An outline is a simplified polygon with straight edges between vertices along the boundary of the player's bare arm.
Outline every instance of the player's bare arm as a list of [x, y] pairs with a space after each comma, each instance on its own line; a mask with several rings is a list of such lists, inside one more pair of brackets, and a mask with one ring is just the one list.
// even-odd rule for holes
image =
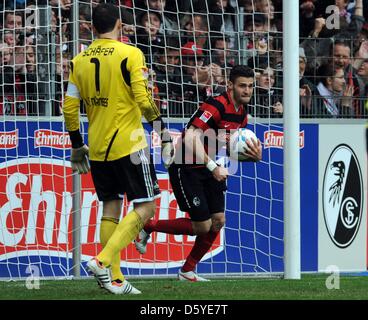
[[217, 165], [214, 160], [211, 159], [206, 152], [203, 144], [201, 138], [203, 134], [202, 130], [197, 128], [193, 126], [191, 126], [187, 129], [184, 140], [186, 148], [186, 152], [193, 152], [196, 161], [200, 163], [204, 163], [207, 167], [212, 173], [215, 179], [220, 182], [226, 180], [228, 175], [228, 169]]

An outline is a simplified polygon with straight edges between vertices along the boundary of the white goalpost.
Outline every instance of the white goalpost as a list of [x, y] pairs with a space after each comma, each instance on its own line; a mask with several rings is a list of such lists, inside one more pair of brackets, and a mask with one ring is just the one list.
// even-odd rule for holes
[[[299, 48], [298, 17], [298, 1], [284, 0], [283, 7], [272, 7], [269, 0], [189, 1], [162, 1], [159, 7], [150, 7], [149, 0], [107, 1], [119, 5], [123, 24], [121, 41], [138, 47], [145, 53], [153, 96], [175, 140], [197, 107], [209, 96], [220, 94], [226, 90], [229, 71], [234, 64], [246, 64], [252, 67], [256, 74], [253, 100], [248, 107], [248, 128], [255, 132], [263, 146], [263, 158], [259, 163], [245, 162], [228, 178], [225, 210], [226, 224], [213, 246], [198, 265], [197, 272], [208, 277], [281, 276], [292, 279], [300, 279], [300, 273], [299, 102], [298, 52]], [[85, 263], [100, 251], [99, 232], [102, 204], [98, 202], [90, 174], [79, 176], [72, 173], [69, 160], [71, 144], [63, 123], [62, 100], [68, 77], [68, 63], [73, 56], [86, 49], [93, 39], [91, 24], [93, 1], [74, 1], [68, 6], [57, 0], [16, 7], [0, 7], [0, 171], [0, 280], [24, 279], [35, 269], [42, 278], [76, 278], [88, 276]], [[128, 277], [174, 277], [192, 248], [196, 237], [153, 233], [145, 255], [140, 255], [132, 244], [121, 252], [121, 268]], [[172, 219], [187, 216], [178, 207], [169, 182], [167, 171], [161, 163], [155, 164], [162, 196], [157, 202], [156, 219]], [[155, 159], [161, 154], [156, 134], [147, 137]], [[86, 142], [88, 125], [83, 104], [81, 104], [81, 131]], [[283, 16], [283, 32], [274, 24], [276, 15]], [[123, 216], [129, 211], [130, 204], [124, 199]], [[276, 103], [283, 105], [283, 112], [274, 112]], [[265, 88], [263, 81], [268, 78], [269, 87]], [[10, 17], [19, 24], [9, 24]], [[227, 162], [226, 156], [217, 160]], [[149, 124], [145, 124], [145, 129], [150, 132]]]
[[299, 4], [297, 1], [283, 0], [283, 18], [284, 68], [284, 134], [285, 138], [284, 143], [284, 228], [285, 232], [284, 241], [285, 254], [284, 252], [285, 279], [300, 279], [301, 275], [301, 247], [300, 224], [300, 165], [299, 132], [300, 123], [299, 116], [299, 72], [298, 68], [299, 62], [299, 28], [294, 27], [299, 25]]

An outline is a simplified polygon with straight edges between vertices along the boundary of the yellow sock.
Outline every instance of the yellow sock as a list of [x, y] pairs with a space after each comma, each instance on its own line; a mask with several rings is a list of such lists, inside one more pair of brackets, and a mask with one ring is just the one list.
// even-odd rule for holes
[[142, 221], [139, 215], [133, 210], [129, 213], [122, 220], [118, 225], [104, 248], [99, 254], [97, 258], [103, 265], [107, 266], [111, 266], [114, 255], [118, 252], [127, 247], [138, 234], [143, 227]]
[[[105, 247], [108, 241], [115, 230], [119, 223], [119, 220], [111, 217], [102, 217], [101, 221], [100, 230], [100, 241], [103, 248]], [[113, 280], [120, 279], [118, 280], [124, 281], [124, 276], [121, 271], [120, 266], [120, 252], [117, 252], [112, 259], [111, 265], [112, 279]]]

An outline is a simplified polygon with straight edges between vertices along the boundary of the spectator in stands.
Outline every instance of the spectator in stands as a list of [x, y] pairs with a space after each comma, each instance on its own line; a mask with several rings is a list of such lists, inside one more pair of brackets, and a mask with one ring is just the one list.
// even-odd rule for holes
[[269, 58], [268, 53], [273, 51], [272, 37], [270, 35], [267, 30], [266, 19], [265, 14], [257, 13], [252, 16], [247, 18], [245, 22], [245, 33], [247, 37], [245, 41], [245, 57], [248, 61], [249, 66], [249, 62], [254, 63], [255, 66], [262, 64], [267, 63]]
[[272, 0], [255, 0], [255, 4], [256, 12], [263, 13], [266, 17], [266, 25], [269, 32], [277, 32], [278, 28], [276, 24], [275, 15], [275, 8]]
[[351, 0], [335, 0], [335, 5], [339, 10], [339, 16], [343, 18], [346, 22], [348, 25], [351, 21], [351, 12], [348, 11], [348, 5], [350, 1]]
[[72, 4], [71, 5], [71, 0], [60, 0], [60, 4], [61, 8], [64, 12], [70, 12]]
[[38, 79], [37, 74], [36, 47], [29, 45], [25, 47], [26, 59], [26, 93], [27, 107], [28, 115], [38, 115], [38, 100], [37, 83]]
[[337, 40], [331, 45], [330, 50], [330, 56], [328, 57], [332, 57], [335, 68], [340, 68], [345, 69], [349, 67], [351, 62], [351, 51], [350, 47], [348, 43], [340, 40]]
[[225, 34], [229, 42], [228, 48], [232, 49], [237, 47], [237, 37], [236, 35], [238, 23], [238, 17], [237, 12], [231, 4], [231, 0], [209, 0], [208, 5], [209, 18], [210, 30], [211, 32], [215, 31]]
[[[315, 25], [316, 15], [315, 16], [316, 5], [315, 7], [316, 0], [301, 0], [300, 3], [300, 16], [299, 23], [300, 37], [303, 38], [308, 37], [310, 33], [313, 29]], [[322, 18], [324, 21], [326, 20]]]
[[[363, 0], [355, 0], [353, 4], [352, 2], [345, 8], [349, 9], [345, 11], [340, 11], [341, 16], [340, 23], [340, 29], [336, 36], [339, 38], [346, 40], [353, 41], [357, 34], [361, 31], [365, 21], [363, 14]], [[344, 2], [344, 0], [336, 0], [336, 2]], [[346, 23], [343, 22], [346, 21]]]
[[368, 92], [368, 40], [365, 40], [365, 38], [361, 38], [359, 42], [360, 42], [360, 46], [355, 55], [353, 65], [359, 87], [359, 93], [360, 97], [357, 100], [358, 107], [357, 108], [362, 114], [366, 114], [367, 110], [365, 104], [368, 104], [368, 98], [367, 100]]
[[182, 21], [184, 33], [182, 35], [182, 43], [186, 43], [190, 41], [194, 42], [200, 47], [204, 50], [205, 55], [208, 56], [208, 51], [210, 47], [210, 40], [208, 27], [207, 14], [205, 13], [198, 14], [184, 16]]
[[318, 93], [320, 97], [318, 103], [315, 107], [315, 114], [321, 117], [330, 117], [334, 118], [343, 117], [351, 117], [354, 113], [352, 106], [353, 86], [346, 83], [343, 68], [336, 68], [330, 63], [321, 66], [319, 70], [320, 81], [317, 87]]
[[166, 4], [166, 0], [146, 0], [146, 7], [151, 10], [156, 10], [162, 12], [164, 9]]
[[191, 24], [192, 24], [193, 17], [189, 14], [182, 16], [182, 18], [180, 20], [180, 25], [181, 35], [180, 35], [182, 44], [183, 43], [185, 43], [193, 39], [194, 37], [192, 32], [191, 31], [193, 28]]
[[355, 52], [360, 49], [362, 43], [366, 41], [368, 41], [368, 23], [365, 23], [360, 31], [356, 36], [354, 42], [354, 50]]
[[366, 41], [361, 41], [359, 49], [355, 52], [353, 62], [353, 66], [355, 70], [358, 70], [360, 67], [363, 61], [364, 60], [368, 58], [368, 40], [364, 40]]
[[253, 33], [254, 32], [259, 33], [263, 33], [267, 32], [267, 28], [266, 23], [267, 22], [266, 17], [263, 13], [256, 13], [251, 16], [247, 16], [247, 18], [245, 22], [245, 31], [249, 33]]
[[[316, 70], [322, 65], [326, 64], [331, 62], [336, 68], [344, 68], [345, 76], [351, 78], [345, 81], [353, 81], [355, 87], [354, 91], [356, 95], [359, 95], [359, 88], [356, 79], [355, 72], [352, 67], [351, 62], [351, 49], [348, 41], [344, 41], [339, 38], [335, 39], [333, 38], [331, 39], [321, 39], [320, 42], [305, 40], [301, 45], [304, 49], [308, 58], [308, 61], [306, 69], [306, 75], [309, 77], [317, 78]], [[326, 22], [321, 20], [320, 23], [324, 25]], [[325, 52], [320, 54], [317, 52]]]
[[49, 5], [54, 8], [57, 8], [59, 5], [59, 0], [49, 0]]
[[0, 67], [1, 67], [5, 65], [9, 65], [11, 61], [12, 57], [12, 53], [11, 49], [7, 43], [0, 43]]
[[307, 62], [307, 58], [304, 50], [301, 46], [299, 49], [299, 77], [300, 81], [299, 85], [300, 91], [300, 114], [302, 117], [307, 116], [312, 116], [312, 105], [313, 97], [316, 93], [316, 88], [312, 82], [307, 79], [304, 75], [306, 67]]
[[[225, 78], [223, 74], [223, 70], [217, 65], [213, 63], [198, 67], [195, 70], [195, 72], [189, 82], [184, 83], [185, 96], [184, 94], [185, 99], [196, 102], [196, 104], [201, 103], [205, 101], [211, 96], [217, 96], [221, 94], [226, 91], [226, 87]], [[190, 86], [195, 91], [190, 92]]]
[[332, 56], [333, 61], [332, 61], [335, 68], [342, 68], [344, 72], [346, 84], [347, 82], [351, 88], [352, 87], [353, 92], [353, 96], [358, 99], [354, 99], [353, 109], [356, 117], [360, 117], [364, 112], [363, 106], [359, 102], [360, 93], [359, 90], [360, 86], [357, 77], [357, 70], [354, 69], [352, 64], [351, 53], [350, 45], [346, 42], [341, 40], [337, 40], [331, 44], [330, 49], [330, 56]]
[[[222, 68], [218, 65], [214, 63], [210, 63], [212, 64], [207, 65], [202, 69], [208, 73], [207, 80], [205, 78], [198, 82], [199, 88], [203, 87], [202, 90], [204, 97], [203, 101], [204, 101], [211, 96], [217, 96], [221, 94], [226, 91], [226, 83], [224, 73]], [[197, 73], [198, 75], [198, 70]]]
[[203, 66], [205, 58], [204, 57], [204, 53], [202, 48], [194, 42], [190, 41], [184, 45], [181, 49], [182, 63], [182, 74], [184, 86], [184, 96], [188, 99], [196, 101], [198, 96], [197, 93], [197, 86], [196, 75], [197, 69]]
[[11, 102], [8, 98], [12, 92], [12, 75], [14, 71], [12, 67], [10, 66], [13, 62], [12, 49], [7, 43], [0, 43], [0, 115], [10, 114], [12, 109]]
[[17, 30], [21, 30], [23, 26], [23, 12], [21, 11], [5, 11], [4, 14], [4, 29]]
[[204, 64], [204, 53], [202, 48], [193, 42], [190, 41], [181, 48], [182, 68], [183, 97], [185, 101], [190, 101], [193, 103], [187, 103], [184, 107], [184, 112], [189, 113], [195, 108], [197, 104], [200, 99], [199, 94], [198, 78], [201, 80], [203, 78], [208, 79], [208, 73], [202, 68]]
[[134, 42], [134, 38], [136, 33], [136, 29], [134, 23], [134, 19], [132, 10], [125, 7], [120, 7], [120, 12], [122, 23], [122, 38], [119, 40], [124, 43], [129, 43]]
[[9, 30], [8, 30], [4, 32], [4, 41], [10, 48], [14, 48], [15, 46], [15, 37], [13, 32]]
[[[161, 34], [178, 36], [178, 26], [176, 14], [170, 14], [169, 12], [165, 11], [166, 5], [166, 0], [147, 0], [147, 8], [150, 10], [154, 10], [158, 11], [161, 15], [162, 19], [162, 23], [159, 31], [160, 31]], [[177, 10], [173, 10], [173, 12], [177, 12]]]
[[83, 4], [79, 4], [79, 39], [84, 43], [89, 45], [91, 43], [92, 39], [92, 35], [91, 14], [91, 8], [87, 5]]
[[151, 10], [156, 12], [160, 14], [162, 23], [161, 24], [159, 31], [161, 34], [165, 34], [167, 36], [174, 36], [178, 37], [179, 35], [178, 20], [178, 16], [175, 12], [179, 11], [176, 5], [176, 1], [171, 3], [172, 8], [169, 10], [166, 9], [166, 4], [167, 4], [166, 0], [136, 0], [135, 5], [139, 8]]
[[11, 92], [11, 77], [13, 70], [9, 65], [13, 59], [12, 56], [11, 50], [7, 43], [0, 43], [0, 115], [4, 115], [9, 114], [12, 108], [11, 103], [8, 98]]
[[[133, 40], [138, 39], [137, 44], [145, 53], [148, 61], [154, 56], [152, 67], [156, 73], [157, 82], [160, 94], [164, 94], [169, 99], [182, 97], [183, 87], [186, 94], [185, 99], [196, 101], [203, 100], [212, 89], [212, 85], [222, 81], [226, 72], [224, 68], [233, 65], [236, 55], [230, 55], [233, 42], [232, 34], [237, 31], [238, 22], [237, 9], [242, 6], [245, 10], [245, 23], [244, 28], [248, 34], [245, 51], [248, 64], [258, 66], [266, 63], [273, 68], [276, 66], [271, 57], [275, 50], [281, 51], [276, 42], [273, 31], [280, 30], [276, 13], [280, 10], [281, 0], [195, 0], [187, 1], [165, 0], [106, 0], [121, 5], [124, 41], [129, 37]], [[345, 84], [354, 84], [353, 95], [353, 107], [355, 118], [367, 113], [359, 103], [367, 94], [366, 62], [367, 57], [362, 53], [363, 43], [368, 40], [368, 23], [364, 19], [363, 13], [367, 13], [367, 0], [300, 0], [300, 35], [308, 38], [303, 40], [301, 46], [305, 49], [299, 60], [301, 107], [301, 114], [309, 114], [314, 111], [315, 100], [309, 98], [317, 92], [318, 79], [316, 72], [321, 65], [330, 60], [336, 67], [344, 68]], [[12, 103], [14, 88], [10, 88], [10, 79], [17, 81], [16, 87], [30, 91], [28, 82], [37, 84], [37, 70], [30, 56], [34, 48], [28, 46], [36, 44], [36, 35], [34, 30], [25, 28], [30, 13], [25, 14], [24, 8], [38, 3], [34, 0], [11, 0], [0, 3], [0, 8], [4, 10], [0, 17], [1, 37], [0, 41], [9, 44], [3, 52], [2, 62], [8, 74], [1, 80], [11, 92], [8, 105]], [[58, 44], [63, 43], [62, 51], [70, 51], [73, 42], [70, 19], [72, 0], [49, 0], [48, 4], [52, 6], [50, 30], [56, 34]], [[177, 45], [178, 50], [171, 50], [166, 41], [170, 35], [177, 34], [181, 30], [186, 30], [180, 43], [184, 47], [189, 41], [195, 43], [202, 53], [196, 56], [183, 55], [183, 84], [180, 70], [172, 66], [182, 63], [175, 58], [181, 46]], [[83, 50], [90, 42], [92, 35], [89, 22], [91, 7], [102, 1], [98, 0], [89, 1], [85, 0], [80, 3], [80, 36], [83, 45], [78, 50]], [[326, 23], [328, 16], [325, 8], [331, 4], [340, 7], [340, 29], [331, 29]], [[146, 14], [145, 23], [146, 27], [139, 28], [134, 24], [145, 14], [132, 15], [140, 12], [138, 8], [143, 8]], [[283, 87], [280, 79], [281, 71], [276, 76], [276, 87]], [[12, 114], [17, 113], [17, 108], [11, 107], [8, 112]], [[189, 13], [182, 20], [184, 12]], [[58, 39], [60, 34], [64, 39]]]
[[252, 18], [248, 17], [245, 22], [245, 30], [247, 35], [246, 44], [246, 58], [256, 57], [256, 65], [267, 63], [268, 56], [267, 55], [268, 52], [273, 49], [272, 44], [269, 38], [268, 39], [268, 34], [266, 22], [266, 18], [264, 14], [254, 14]]
[[51, 31], [56, 33], [59, 22], [57, 9], [51, 9], [51, 13], [50, 24]]
[[158, 12], [152, 11], [144, 11], [138, 16], [137, 21], [138, 24], [137, 29], [137, 47], [139, 47], [145, 55], [147, 64], [152, 64], [151, 58], [164, 44], [163, 36], [159, 32], [162, 20], [161, 21], [161, 16]]
[[70, 62], [71, 58], [72, 58], [70, 54], [66, 52], [65, 51], [62, 55], [62, 59], [63, 75], [64, 86], [66, 90], [67, 84], [67, 82], [69, 78], [70, 68]]
[[57, 50], [56, 68], [56, 72], [58, 79], [59, 83], [60, 82], [62, 78], [64, 90], [65, 89], [66, 89], [68, 78], [69, 80], [69, 69], [70, 61], [72, 57], [71, 56], [68, 52], [64, 52], [60, 55], [60, 50]]
[[210, 38], [212, 43], [211, 48], [211, 55], [212, 53], [211, 60], [212, 62], [218, 65], [222, 68], [231, 67], [235, 65], [234, 57], [232, 55], [230, 49], [230, 38], [226, 36], [214, 36]]
[[36, 40], [36, 36], [33, 32], [33, 29], [32, 32], [27, 32], [24, 40], [24, 45], [35, 45]]
[[[340, 26], [331, 26], [326, 25], [326, 19], [323, 17], [316, 17], [314, 24], [314, 29], [310, 32], [309, 37], [302, 42], [301, 45], [305, 50], [308, 60], [306, 74], [316, 76], [315, 72], [322, 64], [326, 63], [326, 58], [331, 57], [331, 51], [329, 50], [331, 43], [337, 40], [353, 43], [357, 36], [361, 31], [365, 22], [363, 15], [363, 0], [356, 0], [356, 5], [354, 9], [354, 14], [352, 15], [350, 24], [347, 24], [343, 17], [338, 21]], [[315, 2], [315, 6], [323, 4]], [[326, 8], [327, 4], [323, 6]], [[357, 49], [351, 48], [355, 50]]]
[[254, 105], [253, 110], [250, 111], [250, 115], [258, 117], [282, 117], [283, 111], [283, 107], [282, 100], [277, 91], [274, 87], [275, 81], [275, 71], [266, 64], [264, 64], [259, 66], [259, 71], [256, 75], [257, 84], [256, 87], [253, 105]]
[[36, 71], [36, 61], [35, 46], [28, 45], [27, 47], [26, 45], [26, 72], [29, 73], [35, 73]]
[[223, 73], [220, 67], [214, 63], [207, 65], [205, 63], [204, 52], [202, 48], [193, 42], [190, 41], [181, 48], [182, 61], [183, 87], [184, 93], [183, 92], [184, 100], [188, 102], [184, 105], [185, 113], [189, 113], [189, 111], [194, 111], [198, 103], [205, 101], [210, 95], [219, 95], [224, 91], [225, 85], [225, 81]]
[[245, 14], [253, 14], [255, 11], [254, 0], [238, 0], [238, 3], [239, 7], [243, 7], [244, 9]]
[[20, 45], [20, 39], [21, 41], [20, 35], [24, 30], [23, 31], [24, 23], [24, 12], [20, 10], [16, 10], [18, 11], [5, 11], [4, 14], [4, 24], [3, 29], [8, 30], [12, 32], [14, 32], [16, 45]]
[[25, 74], [26, 70], [26, 62], [25, 47], [23, 46], [16, 46], [14, 49], [13, 57], [14, 57], [13, 63], [14, 69], [16, 74]]
[[2, 66], [1, 65], [0, 83], [2, 98], [2, 108], [0, 111], [0, 115], [27, 115], [26, 101], [25, 96], [25, 60], [24, 47], [19, 46], [14, 49], [13, 53], [10, 58], [6, 65]]
[[160, 96], [165, 99], [169, 99], [173, 97], [173, 96], [177, 98], [182, 96], [181, 76], [180, 67], [180, 56], [179, 43], [178, 39], [174, 38], [166, 38], [166, 47], [161, 47], [155, 56], [155, 60], [153, 64], [153, 68], [156, 73], [157, 84]]
[[364, 59], [361, 65], [358, 70], [357, 75], [358, 73], [358, 78], [360, 86], [361, 98], [362, 96], [363, 100], [368, 100], [368, 58], [366, 59]]

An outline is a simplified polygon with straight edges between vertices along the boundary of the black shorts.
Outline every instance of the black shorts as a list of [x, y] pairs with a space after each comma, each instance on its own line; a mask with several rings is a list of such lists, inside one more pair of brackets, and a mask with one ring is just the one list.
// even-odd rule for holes
[[126, 156], [117, 160], [111, 161], [90, 161], [91, 167], [91, 173], [99, 201], [105, 201], [123, 199], [125, 192], [128, 200], [138, 203], [151, 201], [159, 197], [160, 191], [156, 175], [148, 149], [144, 149], [139, 151], [134, 155], [140, 159], [140, 164], [134, 164], [131, 160], [131, 155]]
[[218, 182], [207, 168], [195, 168], [184, 166], [172, 165], [169, 170], [170, 181], [178, 204], [181, 211], [188, 212], [193, 221], [204, 221], [210, 219], [212, 214], [220, 212], [224, 212], [225, 200], [225, 192], [227, 189], [226, 182]]

